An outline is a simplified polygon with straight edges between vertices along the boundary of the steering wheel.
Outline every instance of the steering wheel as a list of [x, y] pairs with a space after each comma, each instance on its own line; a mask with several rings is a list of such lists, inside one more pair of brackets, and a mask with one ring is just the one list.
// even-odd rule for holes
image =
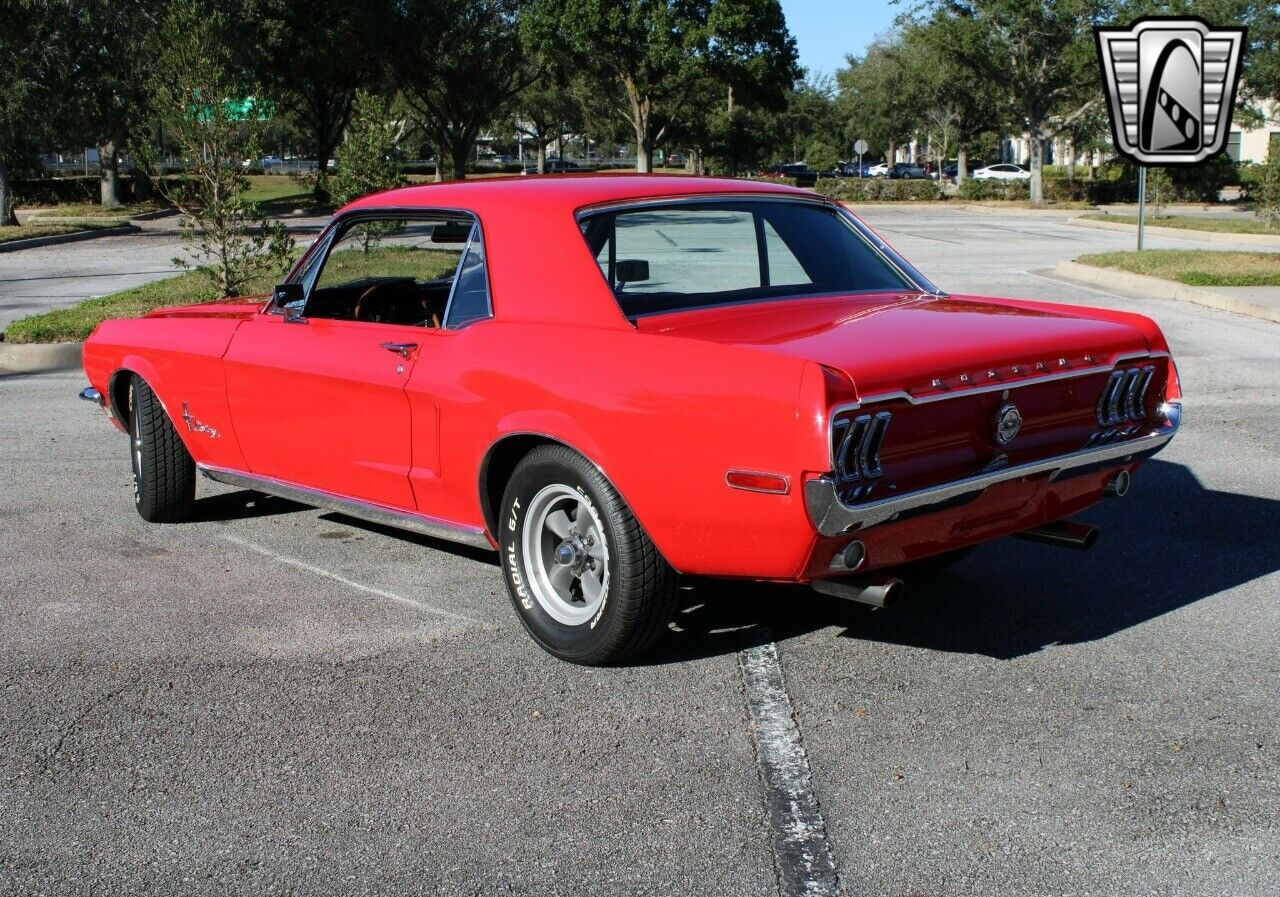
[[411, 281], [392, 281], [373, 285], [364, 291], [358, 299], [353, 312], [353, 320], [360, 321], [440, 327], [439, 315], [430, 310], [424, 295]]

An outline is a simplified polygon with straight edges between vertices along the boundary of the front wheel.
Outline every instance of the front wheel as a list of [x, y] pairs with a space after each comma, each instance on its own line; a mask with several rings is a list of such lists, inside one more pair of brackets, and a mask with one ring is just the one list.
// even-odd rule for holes
[[131, 380], [129, 396], [129, 428], [135, 504], [139, 515], [148, 522], [177, 522], [187, 519], [191, 514], [194, 502], [196, 469], [194, 462], [161, 403], [145, 380], [135, 374]]
[[677, 594], [675, 573], [657, 550], [617, 491], [594, 465], [566, 446], [550, 445], [535, 448], [517, 466], [505, 490], [499, 528], [504, 572], [512, 601], [527, 631], [549, 653], [569, 661], [590, 666], [617, 662], [647, 649], [665, 632], [674, 614]]

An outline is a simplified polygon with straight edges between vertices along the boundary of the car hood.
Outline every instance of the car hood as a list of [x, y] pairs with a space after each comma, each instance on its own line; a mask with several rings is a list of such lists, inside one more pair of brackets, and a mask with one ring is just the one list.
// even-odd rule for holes
[[186, 317], [247, 318], [262, 311], [266, 304], [271, 298], [269, 294], [215, 300], [188, 305], [158, 308], [146, 313], [145, 317]]
[[730, 306], [639, 318], [636, 326], [644, 332], [746, 346], [810, 360], [844, 372], [852, 380], [861, 398], [905, 390], [914, 395], [994, 381], [1009, 383], [1061, 371], [1110, 364], [1119, 356], [1147, 351], [1147, 340], [1135, 326], [1090, 316], [1088, 310], [1063, 306], [1060, 310], [1033, 303], [959, 295], [941, 297], [911, 293], [875, 293]]

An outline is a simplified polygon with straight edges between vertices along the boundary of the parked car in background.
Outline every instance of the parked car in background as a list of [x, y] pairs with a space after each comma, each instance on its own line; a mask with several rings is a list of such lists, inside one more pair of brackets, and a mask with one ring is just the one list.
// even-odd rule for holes
[[891, 179], [926, 179], [928, 175], [923, 167], [914, 163], [897, 163], [888, 170], [888, 177]]
[[860, 166], [855, 162], [843, 162], [836, 166], [833, 176], [844, 177], [868, 177], [871, 166], [868, 162]]
[[[905, 564], [943, 566], [985, 541], [1011, 535], [1084, 549], [1097, 529], [1065, 519], [1128, 489], [1131, 475], [1177, 433], [1182, 405], [1177, 373], [1161, 330], [1145, 316], [1110, 309], [946, 294], [841, 205], [808, 190], [734, 179], [605, 175], [464, 181], [377, 193], [341, 209], [270, 296], [205, 302], [102, 323], [84, 343], [85, 398], [101, 407], [127, 440], [135, 509], [148, 522], [179, 522], [194, 515], [197, 476], [498, 553], [514, 612], [541, 647], [566, 660], [594, 665], [622, 660], [655, 643], [675, 616], [680, 575], [807, 583], [826, 595], [883, 606], [904, 587], [893, 571]], [[1131, 563], [1104, 575], [1142, 576]]]
[[998, 163], [974, 171], [971, 176], [977, 180], [1029, 180], [1031, 176], [1030, 172], [1013, 163]]
[[[958, 173], [958, 161], [954, 160], [945, 165], [942, 171], [943, 178], [950, 181], [954, 182]], [[969, 160], [966, 164], [966, 176], [972, 176], [976, 170], [985, 166], [981, 160]]]
[[813, 187], [820, 175], [803, 162], [773, 165], [763, 170], [761, 174], [766, 177], [791, 178], [795, 180], [798, 187]]
[[[593, 171], [596, 169], [583, 166], [570, 160], [549, 159], [544, 162], [544, 174], [585, 173]], [[525, 167], [523, 174], [527, 175], [538, 174], [536, 163]]]
[[867, 171], [868, 176], [877, 177], [887, 176], [890, 166], [888, 162], [883, 162], [868, 166]]

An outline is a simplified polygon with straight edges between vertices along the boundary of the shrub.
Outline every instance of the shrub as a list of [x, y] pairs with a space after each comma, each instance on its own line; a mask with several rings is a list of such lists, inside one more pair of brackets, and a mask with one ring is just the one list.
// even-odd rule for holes
[[921, 201], [940, 200], [945, 198], [937, 182], [930, 180], [892, 180], [884, 178], [853, 179], [820, 179], [815, 186], [816, 191], [835, 200], [847, 202], [888, 201]]

